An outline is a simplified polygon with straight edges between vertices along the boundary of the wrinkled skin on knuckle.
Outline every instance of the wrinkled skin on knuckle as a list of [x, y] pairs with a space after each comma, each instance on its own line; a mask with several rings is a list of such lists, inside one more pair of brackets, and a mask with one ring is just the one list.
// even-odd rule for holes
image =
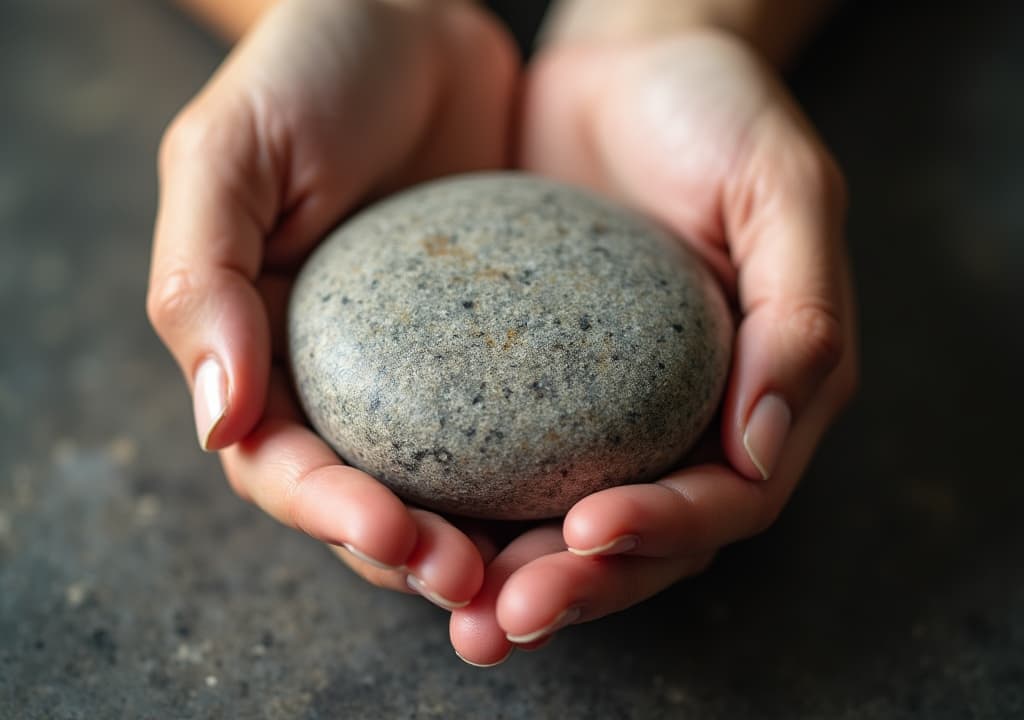
[[841, 323], [835, 311], [820, 305], [805, 305], [793, 311], [788, 318], [788, 328], [790, 336], [798, 343], [799, 351], [807, 367], [812, 368], [824, 376], [833, 371], [839, 364], [843, 356], [845, 341]]
[[161, 139], [158, 151], [158, 166], [161, 177], [166, 177], [179, 164], [199, 155], [209, 140], [211, 133], [211, 126], [204, 114], [197, 100], [193, 100], [178, 112], [166, 129]]
[[180, 268], [154, 278], [148, 291], [146, 302], [147, 315], [151, 324], [161, 338], [166, 340], [182, 328], [195, 321], [198, 312], [199, 300], [196, 290], [196, 285], [192, 273], [186, 269]]

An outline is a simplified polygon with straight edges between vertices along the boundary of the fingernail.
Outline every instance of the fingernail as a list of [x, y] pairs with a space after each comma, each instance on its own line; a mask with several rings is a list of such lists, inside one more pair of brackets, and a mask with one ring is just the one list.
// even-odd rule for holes
[[521, 635], [517, 635], [507, 634], [506, 637], [510, 643], [523, 644], [531, 643], [541, 638], [551, 634], [577, 621], [581, 615], [581, 609], [577, 607], [569, 608], [560, 613], [550, 624], [538, 630]]
[[635, 535], [624, 535], [616, 538], [602, 545], [586, 549], [581, 549], [570, 547], [567, 549], [572, 553], [581, 557], [586, 557], [598, 555], [612, 555], [624, 553], [634, 550], [638, 544], [638, 537]]
[[470, 601], [462, 601], [460, 602], [452, 601], [429, 589], [422, 580], [414, 575], [410, 574], [406, 576], [406, 581], [409, 588], [418, 593], [434, 604], [446, 610], [456, 610], [467, 606]]
[[404, 569], [404, 567], [387, 564], [372, 557], [359, 550], [350, 544], [342, 542], [342, 546], [350, 553], [360, 560], [381, 569], [395, 571]]
[[199, 442], [204, 451], [210, 451], [209, 442], [212, 434], [226, 413], [227, 405], [228, 384], [226, 374], [216, 358], [210, 357], [202, 362], [196, 372], [194, 379], [194, 414]]
[[792, 418], [790, 409], [784, 399], [776, 394], [770, 393], [761, 398], [752, 412], [742, 439], [743, 444], [750, 459], [765, 481], [769, 478], [774, 470], [788, 433]]
[[497, 666], [505, 662], [515, 652], [515, 646], [509, 648], [508, 653], [496, 662], [490, 663], [477, 663], [469, 660], [456, 651], [455, 652], [459, 659], [465, 663], [474, 667], [481, 668], [489, 668]]

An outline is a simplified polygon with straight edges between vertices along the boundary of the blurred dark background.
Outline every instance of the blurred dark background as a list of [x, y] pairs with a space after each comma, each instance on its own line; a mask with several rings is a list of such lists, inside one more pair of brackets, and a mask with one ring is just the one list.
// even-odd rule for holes
[[[172, 7], [158, 0], [111, 0], [102, 4], [33, 0], [0, 2], [0, 604], [0, 718], [392, 718], [1015, 718], [1024, 716], [1024, 486], [1019, 455], [1024, 293], [1024, 93], [1024, 4], [850, 3], [803, 55], [788, 80], [846, 170], [852, 199], [848, 230], [862, 312], [863, 390], [823, 447], [793, 501], [773, 530], [725, 551], [711, 571], [619, 616], [564, 632], [547, 648], [486, 672], [464, 666], [449, 650], [446, 615], [417, 599], [374, 590], [345, 572], [327, 552], [232, 497], [215, 459], [197, 451], [183, 382], [146, 323], [143, 306], [155, 198], [154, 154], [162, 128], [223, 57], [224, 48]], [[524, 14], [523, 39], [537, 22], [539, 3], [501, 3]]]

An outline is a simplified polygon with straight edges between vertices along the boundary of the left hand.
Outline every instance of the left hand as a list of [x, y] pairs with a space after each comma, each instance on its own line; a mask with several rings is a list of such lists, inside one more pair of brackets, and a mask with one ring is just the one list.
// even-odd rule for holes
[[578, 501], [562, 522], [536, 527], [513, 540], [488, 565], [483, 587], [470, 605], [452, 613], [450, 636], [458, 654], [480, 666], [498, 663], [516, 646], [534, 647], [560, 627], [597, 618], [631, 606], [707, 566], [719, 548], [768, 528], [783, 508], [827, 427], [850, 397], [856, 382], [855, 320], [850, 278], [841, 235], [845, 207], [844, 184], [835, 164], [778, 79], [747, 44], [725, 33], [692, 31], [648, 41], [611, 46], [552, 47], [535, 60], [526, 83], [519, 164], [529, 170], [593, 188], [663, 221], [697, 250], [716, 272], [741, 314], [722, 415], [721, 462], [682, 469], [654, 483], [616, 487]]

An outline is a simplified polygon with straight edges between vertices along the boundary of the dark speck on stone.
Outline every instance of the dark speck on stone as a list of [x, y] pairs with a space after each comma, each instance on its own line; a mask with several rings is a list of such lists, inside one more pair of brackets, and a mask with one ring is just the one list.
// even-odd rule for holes
[[[346, 460], [382, 481], [408, 501], [443, 512], [497, 519], [535, 519], [563, 515], [579, 498], [612, 485], [654, 479], [680, 463], [716, 411], [729, 363], [732, 328], [724, 298], [700, 260], [653, 222], [586, 191], [522, 174], [500, 173], [448, 178], [413, 188], [361, 211], [336, 230], [314, 251], [296, 281], [288, 317], [289, 351], [299, 398], [313, 426]], [[348, 305], [321, 302], [328, 294], [350, 300]], [[585, 332], [564, 332], [570, 324]]]

